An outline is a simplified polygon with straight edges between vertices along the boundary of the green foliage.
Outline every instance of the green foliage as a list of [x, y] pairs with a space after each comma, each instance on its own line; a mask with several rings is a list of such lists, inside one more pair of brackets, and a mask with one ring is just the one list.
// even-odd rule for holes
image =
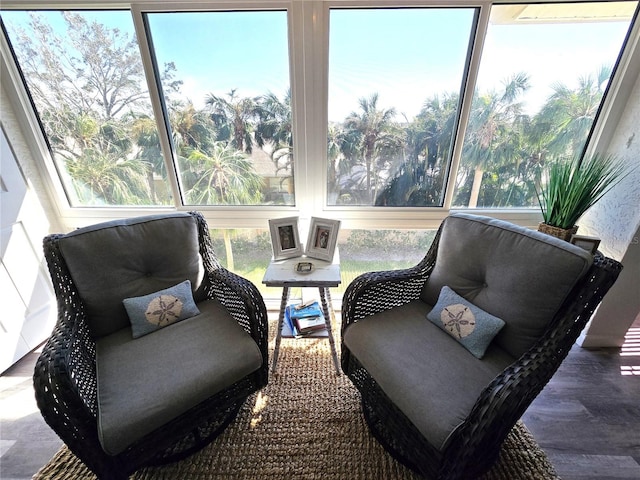
[[[406, 256], [406, 252], [410, 250], [425, 253], [426, 249], [432, 242], [436, 232], [435, 230], [384, 230], [361, 229], [351, 231], [346, 243], [340, 245], [342, 261], [350, 257], [356, 258], [365, 258], [369, 256], [379, 255], [380, 253], [391, 254], [395, 252], [405, 252], [399, 256]], [[376, 257], [376, 261], [381, 260]]]
[[[543, 200], [536, 190], [540, 166], [548, 157], [570, 156], [583, 150], [612, 70], [607, 66], [579, 79], [577, 88], [558, 83], [551, 86], [553, 91], [536, 115], [524, 114], [524, 95], [530, 87], [530, 74], [520, 71], [504, 79], [503, 86], [489, 91], [475, 91], [458, 170], [450, 172], [452, 152], [459, 121], [460, 93], [456, 92], [429, 92], [416, 118], [405, 118], [393, 108], [384, 108], [376, 91], [359, 99], [358, 109], [339, 122], [329, 125], [327, 144], [327, 188], [330, 204], [423, 207], [442, 206], [447, 175], [456, 174], [453, 205], [488, 207], [533, 206]], [[10, 36], [58, 166], [67, 167], [70, 194], [82, 205], [144, 205], [171, 204], [171, 196], [156, 123], [144, 84], [145, 76], [135, 35], [129, 35], [77, 13], [60, 14], [66, 28], [64, 36], [51, 27], [48, 15], [29, 13], [25, 25], [7, 23]], [[294, 175], [291, 96], [290, 90], [281, 99], [272, 93], [244, 97], [235, 88], [225, 95], [210, 94], [205, 97], [206, 108], [198, 109], [191, 103], [178, 100], [182, 81], [174, 63], [168, 62], [159, 74], [181, 177], [181, 188], [190, 204], [256, 205], [270, 200], [263, 182], [248, 155], [257, 147], [269, 155], [277, 173], [288, 180]]]
[[186, 195], [189, 203], [194, 204], [214, 205], [227, 204], [233, 205], [254, 204], [260, 203], [261, 197], [262, 178], [255, 172], [249, 159], [242, 152], [224, 144], [217, 143], [211, 150], [210, 156], [198, 150], [193, 150], [187, 158], [186, 167], [190, 169], [192, 174], [189, 178], [195, 179], [195, 183], [187, 190]]
[[564, 229], [572, 228], [583, 214], [627, 175], [630, 171], [624, 163], [612, 156], [604, 156], [597, 154], [590, 157], [585, 157], [581, 162], [579, 157], [551, 163], [546, 172], [548, 180], [538, 191], [538, 199], [545, 223]]

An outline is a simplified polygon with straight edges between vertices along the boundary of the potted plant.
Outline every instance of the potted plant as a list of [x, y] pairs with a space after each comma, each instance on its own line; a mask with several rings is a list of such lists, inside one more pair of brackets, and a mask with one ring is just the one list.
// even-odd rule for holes
[[577, 231], [576, 223], [581, 216], [629, 173], [626, 165], [613, 156], [596, 154], [582, 159], [576, 157], [568, 160], [552, 162], [544, 171], [548, 181], [537, 190], [537, 195], [543, 218], [543, 222], [539, 226], [538, 230], [550, 234], [568, 241]]

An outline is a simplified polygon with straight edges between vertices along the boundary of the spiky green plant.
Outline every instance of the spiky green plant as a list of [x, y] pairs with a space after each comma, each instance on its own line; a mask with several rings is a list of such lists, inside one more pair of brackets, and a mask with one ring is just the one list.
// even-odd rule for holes
[[554, 162], [546, 169], [547, 183], [537, 190], [537, 196], [542, 212], [544, 222], [550, 225], [565, 229], [572, 228], [583, 214], [626, 176], [631, 172], [628, 167], [614, 156], [596, 154], [580, 160], [580, 158]]

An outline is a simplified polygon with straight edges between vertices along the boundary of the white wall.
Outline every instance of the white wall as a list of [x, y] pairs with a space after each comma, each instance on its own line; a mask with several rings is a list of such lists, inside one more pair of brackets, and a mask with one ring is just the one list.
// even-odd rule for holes
[[11, 98], [3, 85], [0, 95], [0, 118], [2, 126], [0, 134], [0, 281], [4, 316], [0, 320], [0, 374], [46, 339], [54, 327], [56, 319], [56, 300], [45, 264], [42, 243], [43, 238], [51, 231], [51, 224], [57, 224], [57, 217], [51, 207], [51, 202], [47, 195], [41, 195], [44, 189], [27, 142], [11, 107]]
[[[12, 98], [6, 88], [10, 82], [4, 80], [0, 85], [0, 120], [22, 171], [28, 182], [30, 190], [36, 194], [40, 204], [46, 215], [50, 227], [48, 233], [58, 233], [63, 232], [58, 213], [51, 198], [41, 175], [40, 170], [35, 161], [34, 156], [24, 135], [22, 129], [15, 112]], [[4, 77], [5, 70], [2, 71]]]
[[632, 173], [583, 216], [579, 222], [579, 233], [599, 237], [602, 241], [600, 249], [604, 254], [622, 262], [625, 268], [618, 280], [606, 297], [578, 342], [584, 347], [596, 347], [621, 346], [624, 342], [624, 337], [629, 327], [640, 313], [640, 108], [640, 76], [637, 76], [634, 87], [626, 100], [626, 105], [609, 143], [606, 153], [615, 154], [629, 164], [635, 167]]

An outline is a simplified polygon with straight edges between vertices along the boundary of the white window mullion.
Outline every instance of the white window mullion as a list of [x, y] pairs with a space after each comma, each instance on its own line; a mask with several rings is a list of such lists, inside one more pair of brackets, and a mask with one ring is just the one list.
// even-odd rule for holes
[[455, 192], [456, 180], [461, 158], [466, 130], [471, 110], [481, 57], [490, 16], [491, 8], [491, 4], [487, 3], [481, 7], [477, 18], [477, 22], [472, 43], [471, 57], [469, 62], [467, 74], [465, 80], [464, 94], [461, 100], [461, 107], [455, 139], [443, 206], [446, 211], [450, 210], [453, 197]]
[[321, 215], [325, 202], [326, 180], [326, 113], [327, 109], [326, 80], [326, 35], [327, 23], [324, 4], [320, 1], [292, 3], [291, 47], [292, 69], [292, 89], [294, 96], [294, 156], [296, 163], [296, 205], [303, 220], [316, 216]]
[[150, 42], [144, 24], [143, 15], [139, 3], [131, 6], [132, 17], [140, 50], [141, 56], [151, 102], [156, 122], [161, 147], [168, 178], [173, 197], [174, 205], [177, 209], [182, 206], [182, 200], [178, 183], [179, 173], [176, 158], [176, 154], [173, 148], [166, 123], [165, 112], [161, 98], [161, 93], [155, 75], [150, 47]]

